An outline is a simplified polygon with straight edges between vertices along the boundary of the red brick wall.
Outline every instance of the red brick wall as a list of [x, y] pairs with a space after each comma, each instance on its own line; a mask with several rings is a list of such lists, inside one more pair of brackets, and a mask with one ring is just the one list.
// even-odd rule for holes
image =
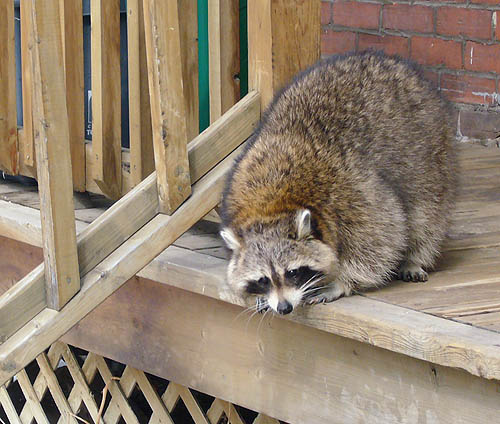
[[487, 139], [500, 134], [500, 114], [494, 113], [500, 109], [500, 0], [423, 0], [415, 4], [406, 0], [322, 0], [322, 52], [323, 56], [355, 50], [360, 51], [373, 48], [414, 60], [424, 66], [427, 77], [435, 82], [444, 95], [457, 104], [457, 109], [472, 112], [481, 110], [494, 120], [487, 134], [473, 133]]

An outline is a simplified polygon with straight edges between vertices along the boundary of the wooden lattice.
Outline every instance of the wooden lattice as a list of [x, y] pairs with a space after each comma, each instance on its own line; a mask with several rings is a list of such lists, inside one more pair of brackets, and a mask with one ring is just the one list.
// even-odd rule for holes
[[[196, 424], [279, 424], [279, 421], [260, 414], [256, 414], [225, 401], [199, 393], [178, 384], [147, 375], [143, 371], [111, 361], [106, 360], [97, 354], [84, 352], [80, 354], [74, 349], [61, 342], [57, 342], [45, 353], [40, 354], [33, 363], [21, 371], [5, 385], [0, 387], [0, 424], [30, 424], [35, 422], [39, 424], [76, 424], [80, 422], [114, 424], [120, 423], [181, 424], [192, 422]], [[176, 412], [176, 408], [182, 403], [182, 407]]]

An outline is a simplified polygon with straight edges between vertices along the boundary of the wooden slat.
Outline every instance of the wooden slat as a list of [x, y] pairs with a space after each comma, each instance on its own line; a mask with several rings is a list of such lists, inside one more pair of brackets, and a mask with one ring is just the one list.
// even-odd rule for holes
[[182, 60], [183, 83], [186, 113], [187, 137], [189, 142], [199, 134], [199, 95], [198, 78], [199, 74], [198, 59], [198, 17], [197, 2], [190, 0], [179, 0], [178, 6], [180, 26], [180, 40]]
[[290, 81], [293, 76], [317, 61], [320, 57], [320, 12], [321, 2], [314, 0], [307, 0], [299, 2], [291, 2], [287, 0], [256, 0], [248, 2], [248, 38], [249, 60], [249, 88], [258, 90], [261, 94], [262, 107], [267, 106], [271, 100], [274, 93]]
[[84, 120], [84, 84], [83, 43], [83, 36], [82, 3], [77, 1], [69, 0], [59, 0], [63, 49], [66, 95], [66, 100], [68, 115], [69, 138], [70, 142], [73, 186], [76, 191], [85, 191], [85, 144], [82, 136], [84, 132], [85, 125]]
[[0, 404], [2, 405], [3, 409], [6, 414], [10, 424], [22, 424], [20, 419], [12, 402], [5, 386], [0, 386]]
[[128, 280], [195, 223], [218, 203], [226, 176], [236, 156], [242, 151], [240, 147], [225, 159], [193, 186], [193, 194], [172, 216], [158, 215], [131, 237], [82, 279], [82, 290], [58, 313], [46, 308], [0, 346], [0, 384], [2, 384], [24, 367], [42, 351], [59, 338], [99, 304]]
[[[418, 417], [432, 416], [427, 422], [443, 424], [481, 424], [495, 421], [498, 416], [498, 382], [475, 377], [460, 370], [421, 361], [373, 346], [383, 343], [390, 349], [392, 345], [410, 350], [415, 347], [415, 330], [421, 334], [434, 332], [421, 351], [445, 361], [448, 352], [465, 363], [474, 362], [475, 349], [464, 353], [462, 341], [450, 339], [450, 325], [465, 329], [464, 334], [477, 334], [470, 326], [450, 322], [399, 308], [384, 335], [374, 328], [385, 318], [385, 305], [363, 298], [346, 298], [329, 305], [309, 308], [308, 320], [311, 325], [330, 323], [330, 329], [343, 327], [346, 334], [357, 333], [364, 343], [326, 333], [329, 326], [321, 325], [326, 331], [320, 331], [280, 317], [258, 316], [251, 319], [241, 313], [243, 308], [184, 290], [146, 280], [134, 280], [124, 286], [70, 332], [65, 339], [122, 362], [144, 367], [154, 374], [290, 423], [358, 423], [383, 424], [405, 422], [418, 422]], [[107, 343], [101, 330], [103, 319], [113, 328], [117, 343]], [[484, 370], [491, 369], [491, 357], [475, 363]], [[138, 346], [146, 346], [154, 355], [146, 355]], [[357, 320], [360, 316], [372, 317], [362, 324]], [[483, 331], [489, 335], [498, 340], [499, 334]], [[380, 308], [371, 308], [375, 302], [380, 304]], [[425, 319], [412, 321], [418, 315]], [[405, 332], [408, 323], [413, 330]], [[423, 343], [425, 337], [416, 337]]]
[[17, 129], [16, 88], [15, 46], [14, 19], [14, 5], [12, 1], [2, 1], [0, 4], [0, 45], [3, 46], [3, 52], [0, 56], [0, 161], [0, 169], [10, 174], [18, 174]]
[[154, 159], [152, 138], [151, 115], [148, 86], [144, 27], [143, 4], [142, 0], [128, 0], [127, 5], [127, 28], [128, 60], [129, 118], [130, 150], [130, 171], [133, 187], [154, 171]]
[[[156, 173], [155, 172], [116, 203], [85, 229], [78, 237], [78, 252], [80, 272], [83, 276], [126, 240], [135, 232], [156, 215], [158, 204], [158, 197], [156, 187]], [[257, 124], [260, 116], [260, 98], [257, 92], [251, 92], [217, 121], [189, 144], [189, 153], [191, 180], [196, 182], [247, 138], [248, 138]], [[43, 296], [37, 295], [44, 283], [44, 268], [42, 264], [34, 270], [19, 283], [17, 288], [10, 296], [0, 296], [0, 341], [5, 340], [39, 312], [46, 306]], [[16, 314], [12, 311], [23, 311]], [[25, 308], [28, 303], [31, 308]], [[3, 315], [7, 319], [1, 319]]]
[[44, 257], [47, 304], [50, 308], [59, 309], [80, 289], [75, 224], [67, 111], [63, 67], [63, 50], [60, 28], [59, 0], [49, 0], [42, 6], [40, 2], [33, 1], [33, 14], [34, 38], [39, 41], [34, 44], [32, 50], [34, 105], [41, 120], [34, 123], [37, 164], [42, 223], [42, 238], [44, 246]]
[[239, 100], [240, 90], [239, 74], [240, 70], [239, 33], [239, 0], [208, 0], [208, 27], [209, 49], [209, 76], [210, 98], [210, 122], [214, 122], [226, 111]]
[[191, 193], [187, 147], [187, 119], [183, 85], [182, 59], [179, 22], [179, 0], [164, 2], [153, 0], [144, 0], [144, 12], [146, 35], [146, 42], [153, 134], [153, 141], [160, 208], [160, 212], [171, 214]]
[[120, 71], [120, 19], [119, 0], [91, 0], [92, 38], [91, 42], [92, 100], [92, 151], [97, 165], [94, 177], [95, 181], [105, 195], [114, 199], [119, 198], [121, 194], [121, 94]]
[[25, 370], [23, 368], [17, 376], [20, 386], [29, 408], [31, 411], [31, 415], [35, 418], [37, 423], [42, 424], [50, 424], [46, 415], [40, 404], [40, 400], [36, 394]]

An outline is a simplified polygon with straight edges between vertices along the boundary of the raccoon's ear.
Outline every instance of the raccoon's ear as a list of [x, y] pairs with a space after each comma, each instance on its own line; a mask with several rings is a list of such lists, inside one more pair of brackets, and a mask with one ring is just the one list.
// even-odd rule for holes
[[304, 239], [311, 235], [312, 230], [311, 223], [311, 212], [307, 209], [303, 209], [298, 211], [296, 218], [297, 232], [297, 239], [299, 240]]
[[230, 250], [237, 251], [241, 248], [241, 243], [239, 238], [234, 232], [231, 228], [226, 227], [226, 228], [221, 229], [220, 234], [223, 239]]

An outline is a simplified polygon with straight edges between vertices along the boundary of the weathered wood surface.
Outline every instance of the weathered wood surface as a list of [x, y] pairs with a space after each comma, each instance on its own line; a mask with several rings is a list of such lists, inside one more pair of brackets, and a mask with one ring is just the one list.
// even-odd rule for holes
[[10, 174], [17, 174], [18, 168], [18, 157], [17, 148], [18, 144], [17, 129], [16, 90], [14, 81], [16, 80], [15, 52], [14, 39], [15, 35], [14, 30], [14, 7], [13, 2], [5, 1], [0, 3], [0, 44], [4, 50], [0, 57], [0, 162], [0, 169]]
[[[161, 285], [146, 279], [137, 278], [131, 280], [76, 326], [64, 337], [64, 341], [75, 344], [196, 389], [231, 401], [291, 423], [380, 423], [415, 422], [447, 424], [496, 422], [498, 416], [498, 382], [477, 378], [463, 371], [422, 361], [322, 331], [276, 317], [245, 314], [240, 307], [177, 288]], [[103, 340], [101, 328], [103, 321], [114, 335], [115, 344]], [[339, 306], [334, 304], [318, 308], [325, 317]], [[341, 303], [352, 303], [351, 314], [356, 315], [356, 300], [368, 300], [351, 298]], [[348, 323], [356, 329], [356, 323]]]
[[[156, 173], [153, 173], [104, 213], [83, 231], [78, 236], [78, 256], [81, 276], [83, 276], [157, 214], [158, 198], [156, 187]], [[260, 119], [260, 98], [257, 93], [251, 92], [216, 122], [197, 137], [189, 145], [189, 152], [191, 180], [195, 182], [199, 180], [230, 153], [250, 135]], [[31, 294], [41, 292], [44, 282], [44, 266], [40, 265], [21, 281], [17, 290], [8, 296], [0, 296], [0, 334], [0, 340], [4, 340], [11, 335], [46, 306], [43, 296]], [[27, 300], [23, 297], [30, 295], [37, 300], [30, 309], [19, 309]], [[15, 310], [22, 310], [23, 313], [11, 315]], [[2, 313], [7, 319], [2, 320]]]
[[96, 183], [105, 194], [111, 198], [116, 199], [120, 197], [122, 191], [121, 172], [121, 124], [120, 43], [120, 13], [118, 0], [91, 0], [92, 35], [91, 39], [92, 103], [92, 151], [96, 164], [95, 173], [93, 177]]
[[85, 143], [82, 137], [85, 127], [84, 118], [84, 80], [83, 35], [82, 4], [78, 2], [63, 0], [59, 0], [62, 39], [66, 94], [66, 100], [68, 115], [69, 138], [70, 142], [73, 186], [75, 190], [81, 192], [86, 190], [85, 181]]
[[23, 368], [41, 352], [58, 339], [130, 278], [146, 265], [207, 213], [219, 202], [226, 175], [236, 157], [241, 151], [241, 147], [228, 156], [193, 186], [193, 194], [172, 216], [158, 215], [138, 231], [97, 266], [82, 278], [82, 288], [61, 311], [55, 312], [47, 308], [43, 310], [23, 327], [0, 345], [0, 384], [2, 384]]
[[160, 212], [171, 214], [191, 194], [191, 186], [187, 146], [187, 121], [186, 104], [183, 83], [183, 74], [179, 12], [180, 0], [174, 0], [167, 2], [160, 2], [152, 0], [144, 0], [144, 26], [146, 30], [145, 39], [147, 56], [149, 89], [150, 95], [154, 153], [159, 199]]
[[58, 0], [48, 0], [43, 5], [39, 2], [32, 1], [32, 10], [33, 36], [37, 41], [31, 50], [31, 62], [33, 66], [33, 105], [39, 118], [34, 123], [34, 127], [41, 214], [47, 306], [59, 311], [80, 288], [74, 211], [68, 112], [65, 85], [63, 44], [60, 24], [61, 10]]
[[306, 0], [299, 2], [291, 2], [287, 0], [256, 0], [248, 2], [248, 28], [249, 88], [258, 90], [261, 94], [262, 107], [267, 106], [275, 93], [292, 79], [292, 77], [320, 59], [320, 12], [321, 2], [314, 0]]
[[239, 74], [240, 70], [239, 27], [239, 0], [208, 0], [208, 7], [209, 64], [210, 110], [210, 122], [214, 122], [234, 104], [240, 99], [240, 87]]

